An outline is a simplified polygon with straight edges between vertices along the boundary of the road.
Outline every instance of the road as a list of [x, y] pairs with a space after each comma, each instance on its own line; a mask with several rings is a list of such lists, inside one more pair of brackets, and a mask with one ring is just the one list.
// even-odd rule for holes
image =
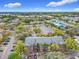
[[15, 41], [14, 36], [9, 37], [11, 38], [10, 41], [9, 43], [8, 41], [8, 46], [7, 44], [3, 52], [1, 57], [0, 58], [1, 59], [8, 59], [9, 54], [10, 54], [14, 44], [13, 44]]

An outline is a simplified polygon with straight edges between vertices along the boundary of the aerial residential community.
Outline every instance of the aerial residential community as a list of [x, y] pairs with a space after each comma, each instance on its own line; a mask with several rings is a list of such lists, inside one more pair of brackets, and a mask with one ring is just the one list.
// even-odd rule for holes
[[[58, 58], [61, 59], [76, 59], [74, 58], [79, 57], [79, 16], [78, 16], [79, 14], [75, 13], [51, 13], [53, 12], [49, 13], [42, 13], [44, 12], [40, 13], [39, 12], [37, 13], [18, 13], [20, 14], [16, 13], [17, 14], [9, 13], [4, 13], [0, 14], [0, 59], [3, 59], [16, 57], [17, 59], [21, 58], [20, 59], [49, 59], [55, 58], [54, 59]], [[67, 17], [64, 19], [62, 18]], [[74, 20], [75, 18], [75, 22]]]
[[39, 1], [35, 0], [0, 0], [0, 59], [79, 59], [79, 8], [78, 3], [79, 5], [79, 0], [37, 0]]

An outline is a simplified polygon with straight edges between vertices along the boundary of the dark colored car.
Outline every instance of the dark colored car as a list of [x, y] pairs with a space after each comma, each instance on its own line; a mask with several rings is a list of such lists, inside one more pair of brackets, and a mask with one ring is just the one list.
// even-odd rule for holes
[[13, 49], [10, 51], [15, 51]]
[[10, 38], [9, 38], [5, 40], [5, 42], [9, 42], [10, 40]]
[[7, 42], [9, 42], [9, 40], [4, 41]]
[[6, 42], [4, 42], [3, 45], [8, 45], [8, 43]]
[[1, 50], [0, 48], [0, 52], [3, 52], [2, 48]]

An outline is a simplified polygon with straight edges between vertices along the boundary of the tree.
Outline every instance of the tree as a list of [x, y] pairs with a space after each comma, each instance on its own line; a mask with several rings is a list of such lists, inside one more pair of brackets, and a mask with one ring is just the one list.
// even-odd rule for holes
[[20, 32], [24, 30], [24, 26], [22, 25], [17, 25], [19, 26], [15, 27], [15, 31], [18, 32]]
[[8, 59], [22, 59], [22, 56], [15, 52], [12, 52], [8, 57]]
[[43, 44], [41, 45], [43, 46], [49, 46], [49, 44], [45, 43]]
[[8, 38], [11, 34], [11, 32], [6, 32], [0, 35], [0, 44]]
[[3, 39], [3, 41], [7, 39], [11, 34], [11, 32], [5, 32], [3, 35], [2, 41]]
[[2, 42], [3, 36], [4, 35], [0, 34], [0, 45]]
[[41, 32], [40, 28], [36, 27], [32, 30], [36, 33], [40, 33]]
[[22, 55], [20, 54], [23, 54], [27, 52], [27, 49], [22, 41], [18, 41], [15, 47], [14, 48], [14, 52], [15, 50], [18, 54]]
[[53, 44], [50, 45], [50, 49], [53, 50], [58, 50], [60, 48], [58, 44], [53, 43]]
[[26, 32], [20, 32], [22, 33], [17, 33], [16, 36], [16, 40], [22, 40], [24, 42], [26, 37], [30, 36], [30, 33]]
[[66, 39], [65, 40], [65, 47], [68, 49], [72, 49], [76, 50], [78, 47], [78, 45], [76, 41], [74, 41], [76, 40], [70, 37]]
[[53, 34], [58, 35], [62, 35], [63, 36], [65, 34], [64, 31], [61, 30], [57, 28], [53, 28], [53, 29], [55, 33]]

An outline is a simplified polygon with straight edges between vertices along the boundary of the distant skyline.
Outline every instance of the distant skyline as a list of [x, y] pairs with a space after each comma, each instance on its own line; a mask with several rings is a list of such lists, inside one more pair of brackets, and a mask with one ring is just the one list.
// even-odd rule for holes
[[79, 12], [79, 0], [0, 0], [0, 12]]

